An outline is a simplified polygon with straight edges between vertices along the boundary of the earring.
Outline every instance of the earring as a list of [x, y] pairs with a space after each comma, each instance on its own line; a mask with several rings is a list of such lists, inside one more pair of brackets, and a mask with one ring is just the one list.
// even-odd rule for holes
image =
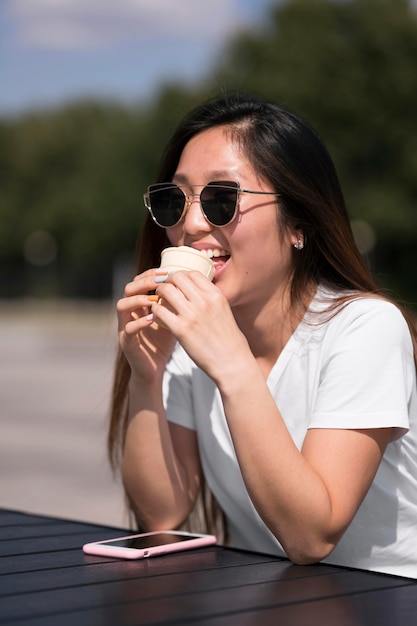
[[304, 247], [304, 242], [300, 239], [297, 240], [297, 241], [293, 246], [296, 250], [301, 251]]

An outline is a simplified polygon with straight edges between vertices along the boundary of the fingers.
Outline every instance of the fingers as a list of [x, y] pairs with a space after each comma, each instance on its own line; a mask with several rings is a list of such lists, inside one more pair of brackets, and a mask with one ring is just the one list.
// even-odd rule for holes
[[168, 277], [166, 281], [157, 285], [156, 293], [161, 299], [152, 305], [151, 309], [157, 324], [167, 327], [179, 338], [185, 327], [195, 326], [195, 322], [206, 318], [211, 310], [220, 310], [224, 304], [221, 300], [225, 300], [221, 291], [217, 288], [204, 276], [198, 272], [179, 271]]
[[154, 277], [154, 281], [157, 285], [165, 283], [171, 283], [177, 286], [181, 285], [185, 280], [185, 285], [189, 280], [204, 291], [212, 289], [212, 282], [199, 271], [191, 270], [177, 270], [164, 273], [161, 268]]
[[119, 300], [116, 305], [116, 309], [118, 318], [118, 328], [119, 332], [125, 330], [127, 334], [135, 334], [145, 327], [152, 323], [152, 318], [150, 308], [153, 302], [158, 298], [157, 296], [141, 295], [135, 295], [137, 296], [126, 297]]
[[[223, 293], [203, 275], [199, 272], [195, 271], [178, 271], [168, 277], [165, 283], [157, 285], [156, 293], [163, 301], [180, 314], [185, 313], [189, 310], [191, 303], [194, 307], [203, 308], [214, 303], [215, 301], [223, 298]], [[159, 307], [153, 307], [153, 313], [159, 311]]]
[[138, 275], [130, 282], [125, 286], [124, 297], [119, 300], [116, 305], [118, 320], [119, 332], [126, 330], [127, 334], [135, 334], [145, 327], [152, 323], [152, 319], [147, 319], [150, 314], [150, 307], [153, 302], [157, 301], [158, 296], [148, 294], [156, 289], [155, 278], [162, 271], [157, 269], [152, 269]]
[[124, 295], [126, 297], [132, 296], [140, 293], [145, 294], [156, 289], [156, 277], [166, 275], [166, 271], [159, 269], [152, 269], [145, 272], [141, 274], [136, 276], [132, 281], [127, 284], [125, 288]]
[[210, 293], [217, 293], [218, 290], [204, 275], [197, 271], [178, 271], [168, 275], [162, 283], [159, 279], [156, 288], [156, 292], [159, 296], [164, 297], [168, 294], [176, 294], [172, 287], [176, 287], [176, 292], [180, 292], [188, 301], [197, 300]]
[[[162, 327], [170, 326], [169, 322], [173, 321], [172, 314], [180, 314], [192, 313], [189, 309], [190, 303], [199, 309], [204, 308], [208, 292], [217, 294], [218, 291], [207, 278], [197, 271], [180, 271], [170, 274], [160, 269], [153, 269], [136, 276], [125, 288], [124, 297], [119, 300], [116, 306], [119, 326], [119, 333], [125, 333], [126, 338], [136, 335], [156, 321], [161, 322]], [[159, 302], [163, 298], [163, 305]]]

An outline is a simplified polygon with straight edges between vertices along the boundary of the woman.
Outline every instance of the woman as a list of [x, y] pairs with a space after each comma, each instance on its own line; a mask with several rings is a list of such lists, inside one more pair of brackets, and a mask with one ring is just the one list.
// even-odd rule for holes
[[[177, 528], [189, 517], [205, 480], [224, 513], [232, 546], [278, 554], [301, 564], [323, 561], [417, 578], [417, 544], [414, 531], [417, 518], [417, 414], [415, 350], [416, 334], [411, 322], [379, 292], [355, 244], [334, 167], [318, 136], [304, 121], [279, 106], [248, 96], [231, 95], [202, 105], [184, 119], [168, 144], [156, 181], [145, 196], [150, 213], [143, 234], [139, 272], [118, 303], [120, 350], [115, 380], [109, 446], [115, 463], [120, 452], [124, 486], [141, 529]], [[216, 272], [212, 283], [199, 273], [178, 271], [170, 276], [158, 269], [161, 250], [167, 246], [190, 245], [214, 258]]]

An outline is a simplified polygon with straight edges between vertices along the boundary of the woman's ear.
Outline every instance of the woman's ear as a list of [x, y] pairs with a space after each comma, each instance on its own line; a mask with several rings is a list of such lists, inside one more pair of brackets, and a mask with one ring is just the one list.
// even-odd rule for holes
[[296, 250], [300, 251], [304, 248], [305, 244], [305, 239], [304, 234], [301, 230], [297, 230], [292, 234], [291, 239], [291, 244]]

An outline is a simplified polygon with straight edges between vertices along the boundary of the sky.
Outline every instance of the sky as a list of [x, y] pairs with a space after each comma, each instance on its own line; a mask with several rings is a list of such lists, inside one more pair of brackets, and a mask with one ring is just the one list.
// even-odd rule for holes
[[26, 111], [59, 106], [65, 103], [84, 98], [97, 98], [113, 99], [128, 103], [150, 100], [162, 84], [172, 80], [194, 83], [204, 79], [224, 52], [227, 41], [242, 28], [255, 28], [265, 23], [270, 5], [278, 4], [280, 0], [0, 0], [0, 116], [17, 115]]

